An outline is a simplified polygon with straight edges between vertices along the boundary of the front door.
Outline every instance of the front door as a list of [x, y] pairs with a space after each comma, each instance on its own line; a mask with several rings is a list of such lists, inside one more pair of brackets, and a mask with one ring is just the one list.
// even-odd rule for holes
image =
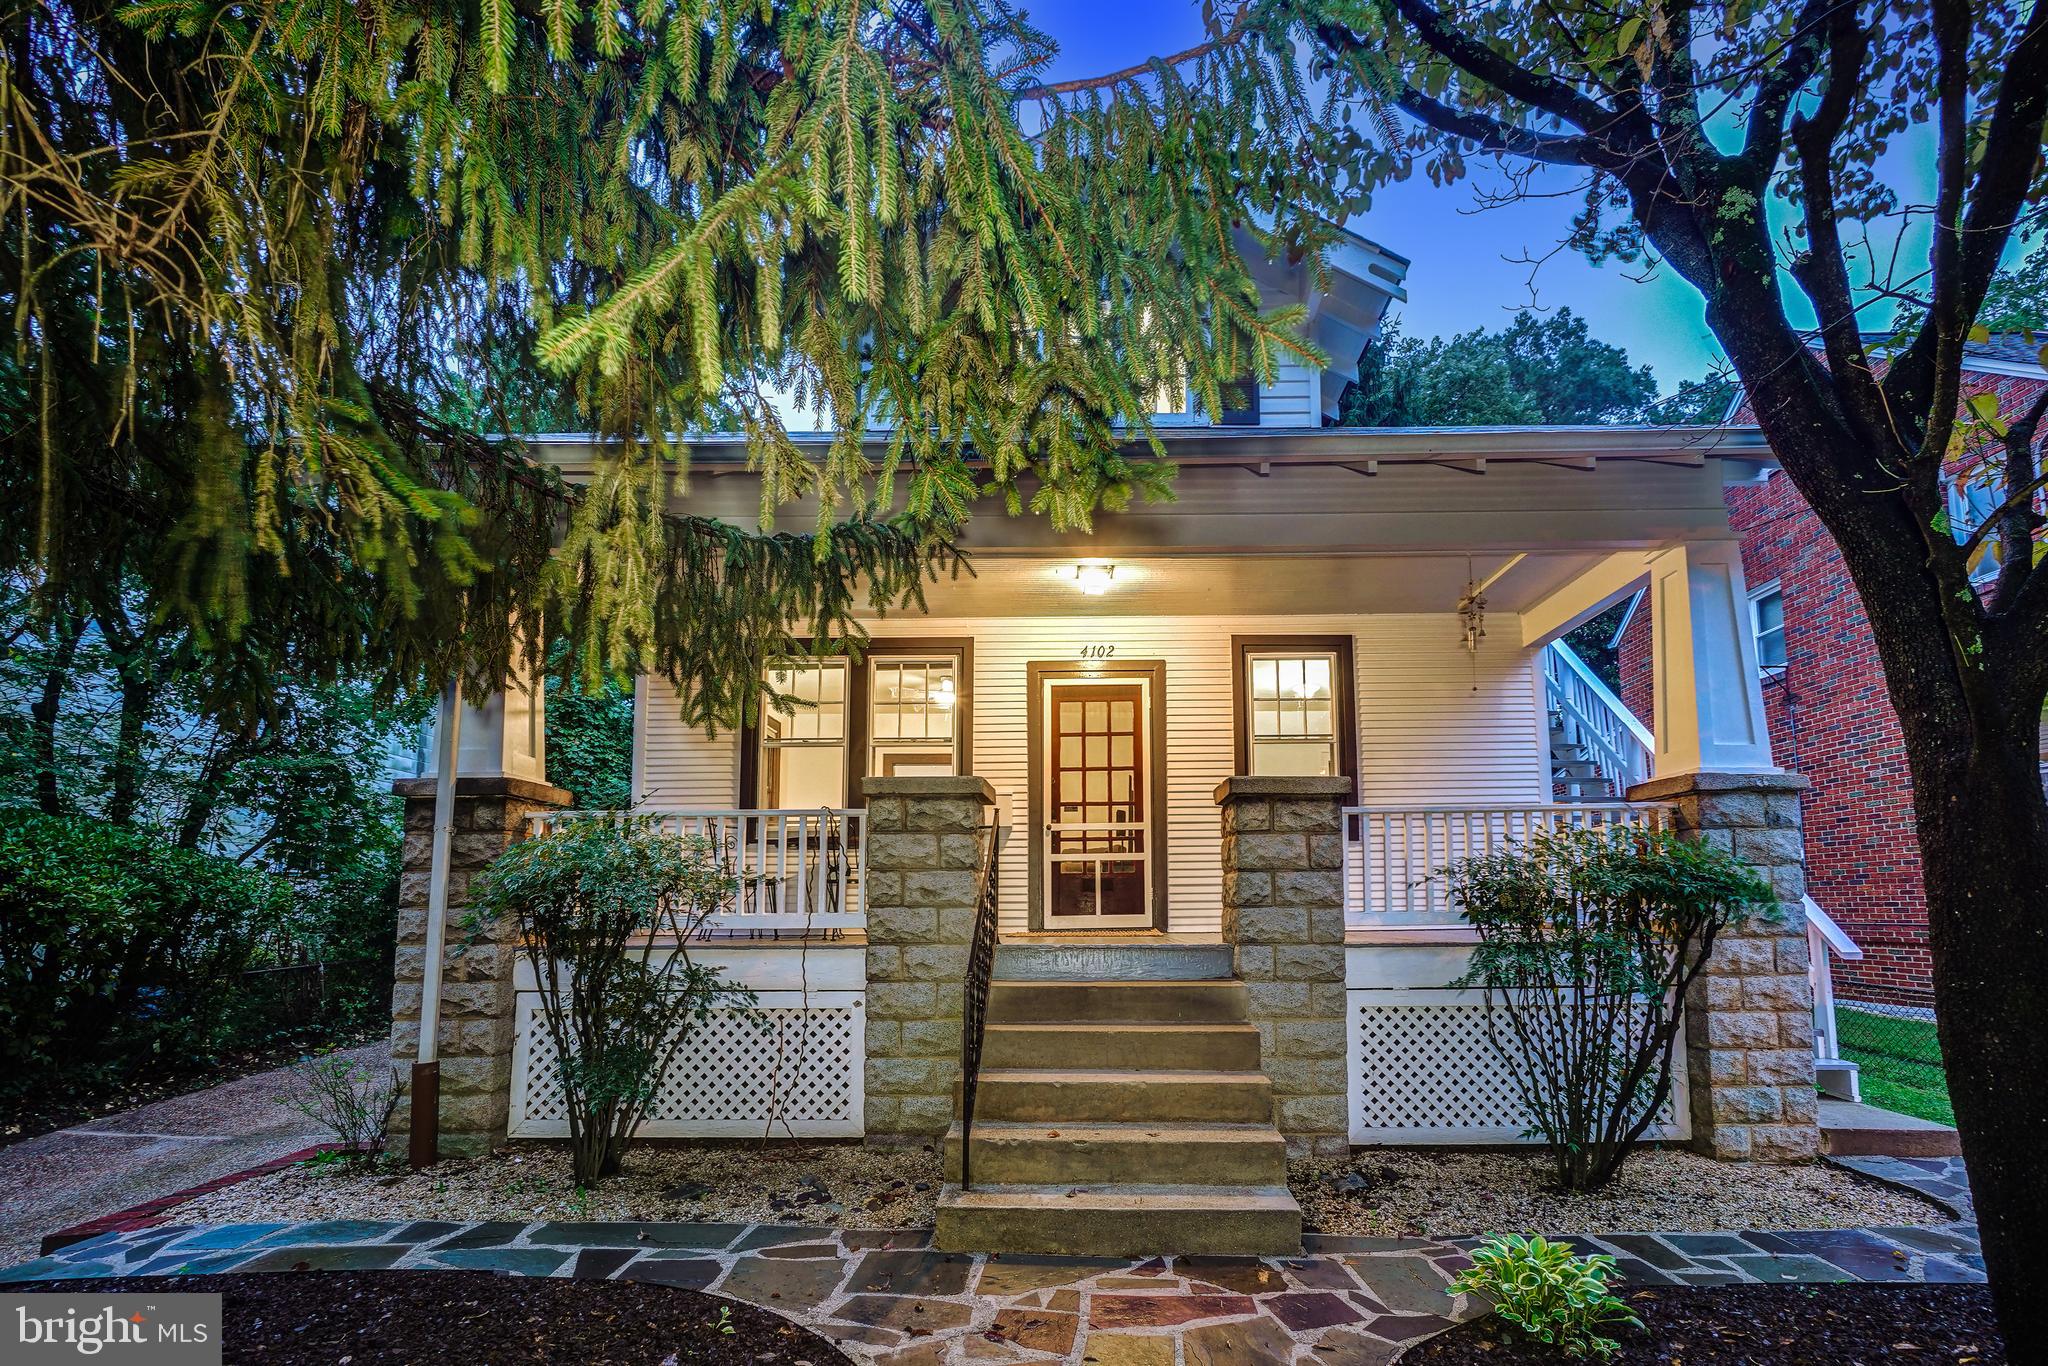
[[1157, 851], [1151, 847], [1151, 805], [1158, 795], [1150, 790], [1149, 677], [1044, 678], [1042, 745], [1044, 830], [1045, 929], [1136, 928], [1152, 926], [1152, 882]]

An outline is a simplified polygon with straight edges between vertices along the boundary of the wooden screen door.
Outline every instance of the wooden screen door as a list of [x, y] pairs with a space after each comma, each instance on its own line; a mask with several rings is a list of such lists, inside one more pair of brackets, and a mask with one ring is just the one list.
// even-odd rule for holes
[[1044, 704], [1045, 850], [1045, 928], [1132, 928], [1152, 926], [1151, 793], [1148, 789], [1151, 738], [1147, 724], [1150, 680], [1144, 678], [1046, 679]]

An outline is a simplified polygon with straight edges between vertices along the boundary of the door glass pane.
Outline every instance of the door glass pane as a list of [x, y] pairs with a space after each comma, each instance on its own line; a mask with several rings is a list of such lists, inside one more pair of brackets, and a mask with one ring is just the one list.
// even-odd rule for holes
[[[1146, 892], [1145, 783], [1139, 764], [1142, 685], [1108, 681], [1097, 683], [1053, 684], [1047, 691], [1051, 733], [1039, 740], [1048, 758], [1047, 913], [1052, 918], [1084, 922], [1112, 917], [1127, 923], [1148, 918]], [[1073, 829], [1079, 824], [1110, 828]]]

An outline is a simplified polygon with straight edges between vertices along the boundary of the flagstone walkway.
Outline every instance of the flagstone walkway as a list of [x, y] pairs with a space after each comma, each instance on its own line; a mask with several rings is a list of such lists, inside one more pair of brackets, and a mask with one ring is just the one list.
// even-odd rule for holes
[[[5, 1272], [0, 1281], [251, 1271], [458, 1268], [538, 1276], [625, 1278], [723, 1294], [785, 1313], [871, 1366], [1024, 1366], [1381, 1366], [1408, 1344], [1479, 1311], [1446, 1291], [1474, 1240], [1370, 1239], [1309, 1235], [1306, 1255], [1294, 1258], [1161, 1257], [1135, 1261], [949, 1254], [930, 1250], [928, 1230], [868, 1231], [762, 1225], [655, 1223], [405, 1223], [346, 1220], [155, 1228], [104, 1236]], [[1611, 1252], [1630, 1285], [1840, 1281], [1965, 1282], [1983, 1279], [1973, 1224], [1920, 1228], [1570, 1237], [1581, 1250]]]

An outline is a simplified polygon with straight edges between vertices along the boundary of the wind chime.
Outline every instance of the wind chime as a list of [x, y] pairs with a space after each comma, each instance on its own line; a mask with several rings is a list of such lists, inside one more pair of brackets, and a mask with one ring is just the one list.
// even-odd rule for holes
[[1456, 609], [1461, 627], [1462, 644], [1471, 660], [1471, 690], [1477, 693], [1477, 655], [1480, 643], [1485, 637], [1485, 618], [1486, 600], [1482, 588], [1474, 579], [1472, 559], [1468, 557], [1468, 581]]

